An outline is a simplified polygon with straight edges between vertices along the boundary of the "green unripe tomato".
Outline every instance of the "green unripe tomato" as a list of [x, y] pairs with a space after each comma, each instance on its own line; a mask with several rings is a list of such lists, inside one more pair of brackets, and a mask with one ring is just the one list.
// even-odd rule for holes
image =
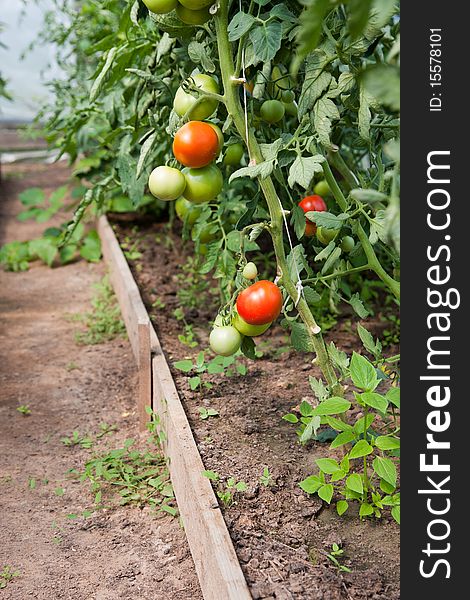
[[281, 93], [281, 100], [285, 105], [290, 104], [294, 102], [295, 98], [295, 93], [291, 90], [286, 90]]
[[186, 179], [182, 172], [177, 169], [166, 166], [158, 166], [150, 175], [148, 184], [151, 194], [160, 200], [167, 201], [175, 200], [181, 196], [185, 190], [186, 186]]
[[340, 246], [343, 251], [347, 253], [351, 252], [354, 248], [355, 247], [355, 243], [354, 239], [350, 236], [345, 236], [342, 240], [341, 242], [341, 246]]
[[250, 281], [255, 280], [258, 275], [258, 270], [256, 266], [253, 262], [248, 262], [244, 268], [242, 274], [245, 279], [250, 280]]
[[295, 102], [290, 102], [292, 103], [284, 104], [285, 108], [285, 112], [290, 116], [297, 118], [298, 116], [298, 108]]
[[179, 3], [186, 8], [190, 9], [191, 10], [198, 10], [209, 6], [213, 4], [214, 0], [179, 0]]
[[319, 195], [323, 197], [331, 193], [330, 187], [329, 186], [326, 180], [320, 180], [314, 187], [314, 193]]
[[337, 237], [339, 230], [325, 229], [327, 228], [317, 227], [316, 235], [318, 240], [324, 245], [327, 245]]
[[222, 150], [224, 145], [224, 139], [223, 134], [220, 128], [220, 127], [215, 124], [208, 121], [207, 120], [207, 124], [211, 126], [214, 130], [217, 135], [219, 144], [218, 145], [218, 153], [219, 155]]
[[214, 163], [202, 168], [184, 168], [182, 172], [186, 180], [186, 188], [184, 194], [184, 198], [195, 204], [201, 204], [206, 202], [210, 202], [216, 198], [223, 188], [223, 177], [219, 168]]
[[211, 17], [210, 13], [208, 8], [204, 8], [196, 10], [189, 9], [178, 3], [176, 7], [176, 14], [179, 19], [184, 23], [188, 25], [202, 25], [208, 21]]
[[195, 206], [184, 197], [177, 198], [175, 205], [175, 212], [183, 223], [186, 217], [188, 226], [192, 227], [200, 215], [202, 211], [202, 207]]
[[178, 4], [178, 0], [143, 0], [144, 3], [151, 12], [158, 14], [166, 14], [170, 12], [176, 8]]
[[263, 103], [260, 110], [260, 114], [262, 119], [267, 122], [272, 124], [281, 121], [285, 114], [285, 107], [281, 101], [277, 100], [268, 100]]
[[213, 329], [210, 335], [210, 346], [215, 354], [223, 356], [231, 356], [239, 350], [242, 342], [242, 336], [236, 328], [232, 326], [223, 326], [221, 327], [217, 327]]
[[231, 324], [243, 335], [250, 337], [256, 337], [261, 335], [265, 333], [272, 323], [270, 323], [263, 325], [253, 325], [249, 324], [245, 321], [237, 314], [236, 314]]
[[223, 163], [228, 166], [238, 166], [244, 154], [244, 146], [240, 143], [236, 143], [229, 145], [226, 151], [224, 156]]
[[[197, 103], [197, 97], [185, 92], [181, 86], [177, 91], [174, 100], [173, 107], [178, 116], [182, 117]], [[218, 101], [210, 98], [202, 101], [191, 113], [191, 119], [201, 121], [211, 116], [213, 112], [217, 109]], [[213, 93], [219, 93], [219, 87], [215, 79], [208, 75], [204, 74], [196, 74], [191, 77], [195, 86], [204, 92]]]
[[208, 222], [200, 231], [198, 237], [200, 244], [206, 244], [220, 237], [220, 231], [218, 230], [214, 232], [214, 227]]

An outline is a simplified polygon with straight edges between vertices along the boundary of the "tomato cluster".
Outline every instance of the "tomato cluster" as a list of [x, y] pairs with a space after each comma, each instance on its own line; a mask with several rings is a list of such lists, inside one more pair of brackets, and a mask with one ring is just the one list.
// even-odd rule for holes
[[[277, 285], [267, 280], [262, 280], [251, 284], [239, 293], [236, 300], [236, 305], [228, 316], [224, 319], [219, 315], [215, 321], [210, 337], [210, 346], [215, 353], [224, 356], [229, 356], [236, 353], [240, 349], [244, 336], [252, 338], [259, 336], [266, 332], [280, 314], [283, 300], [281, 291]], [[247, 281], [254, 281], [257, 277], [258, 273], [256, 265], [250, 262], [246, 264], [242, 272], [243, 278]], [[223, 324], [226, 320], [231, 324]]]
[[188, 25], [202, 25], [210, 19], [210, 14], [209, 9], [215, 0], [143, 0], [144, 3], [151, 12], [158, 14], [167, 14], [174, 10], [178, 18], [184, 23]]

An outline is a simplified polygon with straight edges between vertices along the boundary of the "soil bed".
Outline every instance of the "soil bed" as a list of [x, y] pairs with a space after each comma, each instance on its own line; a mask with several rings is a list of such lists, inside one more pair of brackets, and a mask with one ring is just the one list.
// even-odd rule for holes
[[[299, 445], [294, 426], [282, 421], [282, 416], [291, 411], [304, 399], [314, 400], [308, 381], [308, 375], [321, 376], [307, 356], [290, 349], [286, 333], [277, 325], [257, 342], [264, 355], [257, 361], [240, 360], [248, 369], [246, 376], [204, 375], [213, 388], [194, 392], [190, 390], [188, 376], [172, 366], [176, 361], [193, 357], [208, 345], [209, 325], [215, 317], [217, 306], [206, 297], [200, 306], [186, 311], [186, 320], [193, 326], [199, 340], [199, 346], [191, 350], [177, 339], [184, 326], [172, 314], [180, 306], [178, 274], [192, 252], [192, 244], [184, 246], [179, 237], [168, 232], [167, 226], [142, 220], [131, 222], [120, 216], [113, 225], [121, 244], [124, 240], [142, 255], [130, 264], [164, 349], [206, 468], [219, 474], [223, 480], [232, 477], [247, 483], [249, 490], [236, 496], [236, 503], [222, 509], [239, 558], [254, 598], [299, 599], [305, 600], [368, 599], [399, 599], [399, 528], [387, 513], [380, 521], [359, 521], [357, 514], [338, 517], [334, 507], [328, 508], [318, 499], [308, 497], [298, 486], [299, 481], [316, 471], [314, 458], [333, 456], [328, 444], [310, 443], [306, 448]], [[326, 336], [348, 353], [360, 349], [351, 314], [341, 320]], [[326, 556], [335, 542], [345, 550], [340, 562], [351, 569], [350, 573], [339, 571]], [[216, 409], [220, 416], [201, 420], [200, 407]], [[266, 486], [259, 481], [265, 467], [269, 468], [274, 484]], [[376, 336], [383, 325], [378, 318], [369, 320], [367, 326]]]

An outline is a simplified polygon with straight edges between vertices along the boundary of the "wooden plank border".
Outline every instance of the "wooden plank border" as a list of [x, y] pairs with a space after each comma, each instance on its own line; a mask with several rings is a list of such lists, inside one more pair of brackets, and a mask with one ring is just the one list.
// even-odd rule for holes
[[101, 215], [97, 224], [97, 230], [101, 239], [103, 257], [108, 267], [110, 280], [117, 297], [138, 370], [138, 396], [137, 400], [139, 419], [139, 426], [141, 431], [145, 430], [150, 416], [146, 413], [146, 407], [151, 406], [152, 384], [151, 363], [150, 320], [142, 300], [136, 283], [114, 233], [106, 217]]
[[205, 600], [251, 600], [251, 596], [215, 495], [209, 480], [202, 475], [204, 466], [157, 334], [151, 323], [134, 279], [114, 233], [106, 217], [102, 215], [98, 222], [98, 232], [102, 241], [103, 255], [109, 269], [111, 282], [118, 298], [139, 372], [139, 413], [142, 427], [143, 420], [142, 409], [146, 418], [145, 407], [150, 405], [160, 418], [159, 428], [163, 434], [163, 448], [168, 460], [171, 479], [186, 535], [203, 595]]

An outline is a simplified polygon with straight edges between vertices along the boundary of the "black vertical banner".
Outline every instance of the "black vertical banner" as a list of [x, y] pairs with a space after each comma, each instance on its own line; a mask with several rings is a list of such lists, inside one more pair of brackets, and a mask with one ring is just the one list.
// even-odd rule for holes
[[469, 257], [470, 251], [470, 202], [469, 198], [470, 176], [470, 128], [468, 118], [468, 41], [470, 37], [465, 3], [428, 2], [402, 2], [401, 22], [402, 70], [401, 94], [402, 102], [402, 184], [401, 188], [402, 242], [402, 457], [401, 476], [402, 498], [402, 562], [401, 575], [403, 600], [421, 598], [425, 600], [470, 596], [466, 583], [470, 570], [468, 558], [469, 473], [468, 463], [470, 394], [469, 390], [470, 368], [468, 347], [470, 331], [467, 315], [469, 304], [464, 286], [470, 275]]

